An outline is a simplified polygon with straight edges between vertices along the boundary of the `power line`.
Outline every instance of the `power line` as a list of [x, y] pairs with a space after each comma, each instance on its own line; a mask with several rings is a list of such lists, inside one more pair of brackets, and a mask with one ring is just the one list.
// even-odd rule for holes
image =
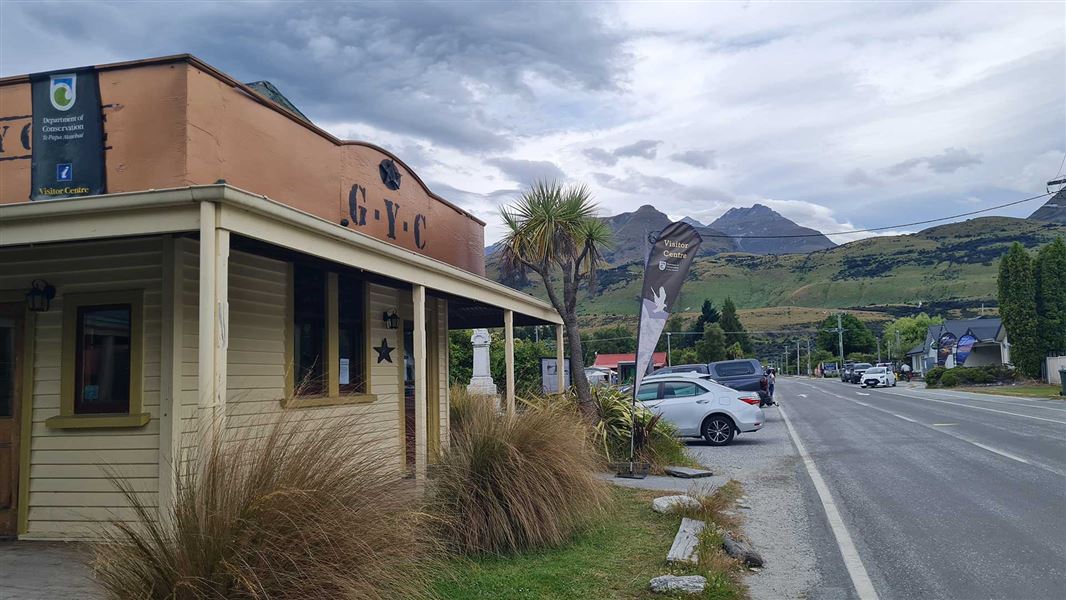
[[802, 238], [824, 236], [833, 236], [882, 231], [933, 223], [984, 213], [1021, 204], [1049, 196], [1052, 192], [1046, 192], [1041, 194], [1023, 199], [978, 210], [932, 219], [872, 228], [858, 229], [828, 233], [799, 234], [783, 235], [753, 235], [699, 234], [705, 238], [711, 237], [718, 238], [743, 239], [773, 239]]

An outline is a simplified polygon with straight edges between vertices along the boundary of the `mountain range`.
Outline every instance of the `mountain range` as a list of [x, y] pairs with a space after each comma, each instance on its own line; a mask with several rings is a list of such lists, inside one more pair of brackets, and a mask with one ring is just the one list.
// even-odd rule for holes
[[[985, 217], [933, 227], [914, 234], [872, 237], [814, 252], [789, 254], [755, 254], [727, 251], [696, 259], [676, 306], [680, 311], [699, 306], [706, 297], [718, 303], [730, 296], [740, 308], [795, 306], [828, 309], [867, 307], [892, 312], [971, 310], [996, 305], [996, 277], [998, 260], [1015, 240], [1031, 250], [1066, 234], [1066, 224], [1007, 217]], [[640, 258], [631, 262], [609, 266], [600, 273], [598, 290], [579, 303], [579, 311], [586, 315], [627, 315], [633, 313], [640, 290], [643, 269]], [[517, 288], [543, 298], [545, 294], [539, 280], [532, 278], [524, 282], [509, 282]], [[495, 261], [487, 261], [489, 277], [499, 277]]]
[[[800, 226], [765, 205], [756, 204], [749, 208], [732, 208], [707, 226], [690, 217], [683, 217], [683, 221], [695, 227], [703, 239], [698, 256], [711, 256], [727, 252], [741, 252], [760, 255], [775, 254], [806, 253], [836, 247], [833, 242], [816, 230]], [[661, 230], [674, 221], [669, 216], [650, 205], [643, 205], [635, 211], [602, 218], [613, 231], [613, 244], [604, 256], [609, 265], [616, 266], [636, 261], [643, 261], [650, 245], [649, 236]], [[499, 243], [486, 247], [486, 256], [491, 257], [499, 248]], [[762, 236], [777, 236], [774, 240]]]

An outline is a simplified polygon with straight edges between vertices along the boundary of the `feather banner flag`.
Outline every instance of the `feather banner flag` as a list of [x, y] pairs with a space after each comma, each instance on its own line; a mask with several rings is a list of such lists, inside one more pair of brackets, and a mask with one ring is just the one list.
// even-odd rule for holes
[[654, 351], [670, 314], [670, 310], [677, 298], [701, 244], [702, 240], [695, 228], [685, 222], [675, 222], [664, 228], [654, 242], [647, 260], [641, 294], [637, 346], [635, 361], [636, 370], [633, 391], [633, 402], [635, 403], [640, 384], [651, 363]]

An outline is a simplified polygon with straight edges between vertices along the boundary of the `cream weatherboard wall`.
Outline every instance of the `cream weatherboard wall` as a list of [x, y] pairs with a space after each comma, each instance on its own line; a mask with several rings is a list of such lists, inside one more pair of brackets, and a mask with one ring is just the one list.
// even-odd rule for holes
[[[0, 249], [0, 290], [25, 290], [33, 279], [45, 279], [59, 290], [50, 310], [36, 315], [32, 383], [31, 437], [19, 443], [30, 445], [28, 478], [26, 537], [81, 537], [90, 535], [101, 520], [131, 517], [127, 504], [108, 479], [104, 464], [126, 477], [149, 505], [157, 504], [159, 484], [158, 471], [160, 416], [161, 292], [163, 241], [157, 238]], [[60, 413], [60, 357], [64, 295], [115, 290], [144, 290], [143, 361], [143, 410], [152, 416], [144, 427], [112, 429], [51, 429], [44, 422]]]
[[[112, 487], [107, 468], [127, 478], [150, 507], [173, 494], [173, 457], [186, 455], [197, 445], [197, 395], [199, 251], [196, 239], [157, 237], [0, 249], [0, 291], [23, 292], [33, 279], [45, 279], [59, 290], [50, 311], [35, 315], [31, 430], [29, 459], [26, 525], [24, 538], [75, 538], [91, 536], [104, 520], [133, 518], [123, 496]], [[249, 427], [271, 422], [284, 413], [307, 419], [355, 418], [361, 442], [378, 446], [390, 467], [400, 467], [403, 460], [403, 363], [401, 330], [386, 329], [380, 315], [388, 310], [410, 310], [410, 292], [376, 284], [367, 284], [369, 396], [354, 404], [284, 409], [286, 360], [285, 333], [291, 290], [289, 263], [234, 250], [229, 261], [229, 327], [226, 417], [231, 434], [243, 434]], [[60, 413], [60, 353], [65, 295], [118, 290], [143, 290], [143, 412], [151, 414], [147, 425], [135, 428], [51, 429], [44, 422]], [[444, 448], [448, 445], [447, 308], [445, 300], [428, 299], [435, 321], [427, 324], [428, 343], [436, 346], [428, 370], [437, 370], [439, 440]], [[378, 363], [372, 348], [384, 339], [395, 349], [392, 362]], [[175, 398], [173, 416], [160, 406], [170, 407], [169, 395]]]

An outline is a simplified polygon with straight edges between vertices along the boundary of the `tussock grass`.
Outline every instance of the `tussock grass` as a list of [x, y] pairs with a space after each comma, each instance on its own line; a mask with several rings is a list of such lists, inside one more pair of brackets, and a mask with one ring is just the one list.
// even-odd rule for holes
[[146, 505], [128, 480], [114, 479], [138, 517], [138, 522], [115, 522], [101, 533], [105, 540], [96, 547], [94, 567], [98, 581], [110, 597], [124, 599], [184, 599], [428, 598], [422, 568], [435, 554], [434, 546], [418, 533], [427, 518], [413, 509], [413, 491], [384, 466], [394, 463], [353, 440], [357, 427], [347, 418], [330, 422], [285, 420], [263, 427], [259, 438], [234, 440], [219, 436], [181, 469], [175, 506], [161, 521], [155, 507]]
[[506, 414], [497, 411], [492, 400], [468, 398], [453, 406], [458, 415], [449, 450], [441, 456], [431, 492], [430, 504], [440, 517], [435, 523], [444, 542], [451, 550], [464, 554], [505, 554], [531, 549], [556, 546], [566, 541], [592, 518], [602, 513], [608, 502], [607, 485], [593, 475], [598, 458], [589, 446], [587, 427], [574, 410], [548, 403]]

